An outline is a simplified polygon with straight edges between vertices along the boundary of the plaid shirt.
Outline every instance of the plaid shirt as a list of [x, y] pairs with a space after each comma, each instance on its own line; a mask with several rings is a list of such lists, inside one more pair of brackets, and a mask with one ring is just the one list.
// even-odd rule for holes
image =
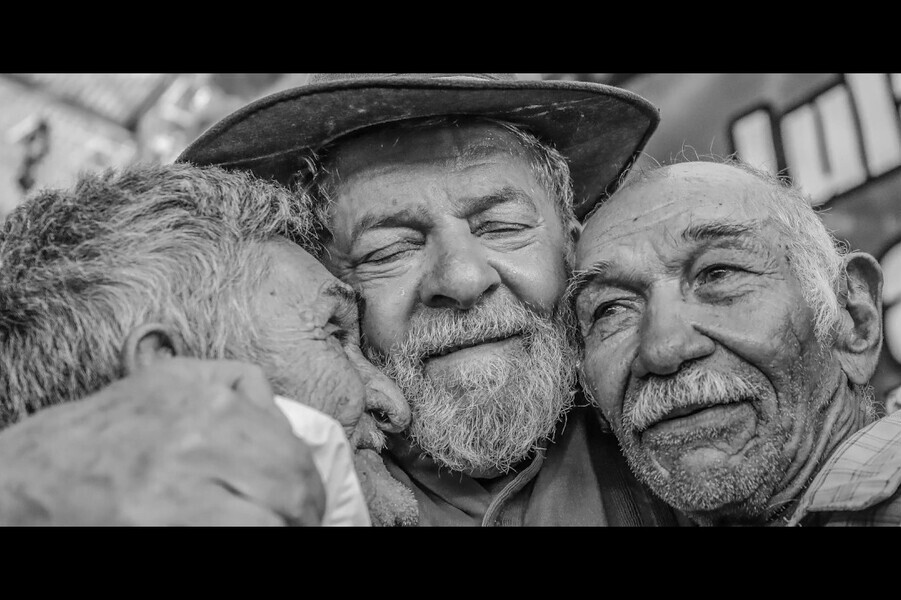
[[897, 411], [857, 432], [842, 444], [827, 461], [803, 497], [788, 526], [830, 526], [845, 527], [868, 526], [901, 526], [901, 439], [901, 411]]

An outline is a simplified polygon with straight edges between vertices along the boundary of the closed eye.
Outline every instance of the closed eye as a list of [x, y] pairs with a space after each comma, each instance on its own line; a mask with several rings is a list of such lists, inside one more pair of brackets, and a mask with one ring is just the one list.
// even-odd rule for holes
[[497, 234], [514, 233], [519, 232], [527, 228], [527, 226], [519, 223], [499, 222], [489, 222], [478, 227], [472, 232], [476, 235], [484, 235]]
[[696, 280], [702, 284], [718, 282], [738, 273], [747, 272], [745, 269], [732, 265], [717, 264], [705, 268], [699, 272]]
[[362, 258], [359, 264], [371, 264], [378, 265], [387, 263], [401, 258], [410, 252], [422, 247], [422, 243], [412, 242], [405, 242], [401, 244], [395, 244], [389, 247], [369, 253]]

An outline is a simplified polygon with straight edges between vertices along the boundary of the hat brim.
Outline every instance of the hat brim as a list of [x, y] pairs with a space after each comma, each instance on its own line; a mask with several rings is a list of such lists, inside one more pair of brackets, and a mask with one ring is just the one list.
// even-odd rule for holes
[[568, 159], [574, 186], [576, 216], [582, 219], [600, 199], [614, 190], [622, 174], [626, 172], [659, 123], [659, 111], [645, 99], [624, 89], [588, 82], [558, 81], [503, 81], [459, 79], [420, 79], [399, 77], [362, 79], [308, 85], [285, 90], [252, 102], [211, 126], [184, 150], [176, 161], [250, 171], [259, 176], [288, 184], [302, 165], [300, 150], [320, 147], [340, 137], [371, 126], [408, 119], [447, 115], [478, 115], [521, 124], [545, 142], [549, 142]]

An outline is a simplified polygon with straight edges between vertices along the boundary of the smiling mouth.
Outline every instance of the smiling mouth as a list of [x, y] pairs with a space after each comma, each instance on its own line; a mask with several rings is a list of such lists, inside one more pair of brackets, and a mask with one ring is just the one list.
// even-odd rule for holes
[[659, 420], [658, 422], [675, 419], [691, 415], [715, 406], [719, 406], [721, 404], [703, 404], [701, 405], [696, 405], [678, 408], [672, 411]]
[[755, 398], [747, 397], [740, 397], [732, 400], [701, 403], [675, 408], [643, 427], [637, 428], [640, 433], [664, 424], [672, 424], [687, 427], [704, 424], [709, 420], [715, 420], [725, 416], [723, 413], [746, 403], [752, 402]]
[[433, 359], [442, 357], [466, 349], [489, 344], [504, 342], [520, 336], [520, 331], [509, 335], [481, 339], [479, 340], [465, 342], [444, 348], [436, 352], [424, 356], [423, 361], [427, 361]]

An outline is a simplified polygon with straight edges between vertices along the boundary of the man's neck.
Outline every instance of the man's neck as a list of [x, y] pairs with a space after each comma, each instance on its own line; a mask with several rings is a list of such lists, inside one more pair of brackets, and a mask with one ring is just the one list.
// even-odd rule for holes
[[796, 455], [797, 459], [788, 472], [784, 482], [777, 493], [770, 499], [769, 508], [764, 515], [765, 525], [781, 525], [788, 521], [791, 515], [810, 483], [837, 447], [851, 435], [866, 425], [872, 420], [861, 405], [861, 400], [849, 386], [846, 376], [842, 373], [839, 384], [827, 402], [823, 404], [822, 412], [813, 428], [813, 438]]

